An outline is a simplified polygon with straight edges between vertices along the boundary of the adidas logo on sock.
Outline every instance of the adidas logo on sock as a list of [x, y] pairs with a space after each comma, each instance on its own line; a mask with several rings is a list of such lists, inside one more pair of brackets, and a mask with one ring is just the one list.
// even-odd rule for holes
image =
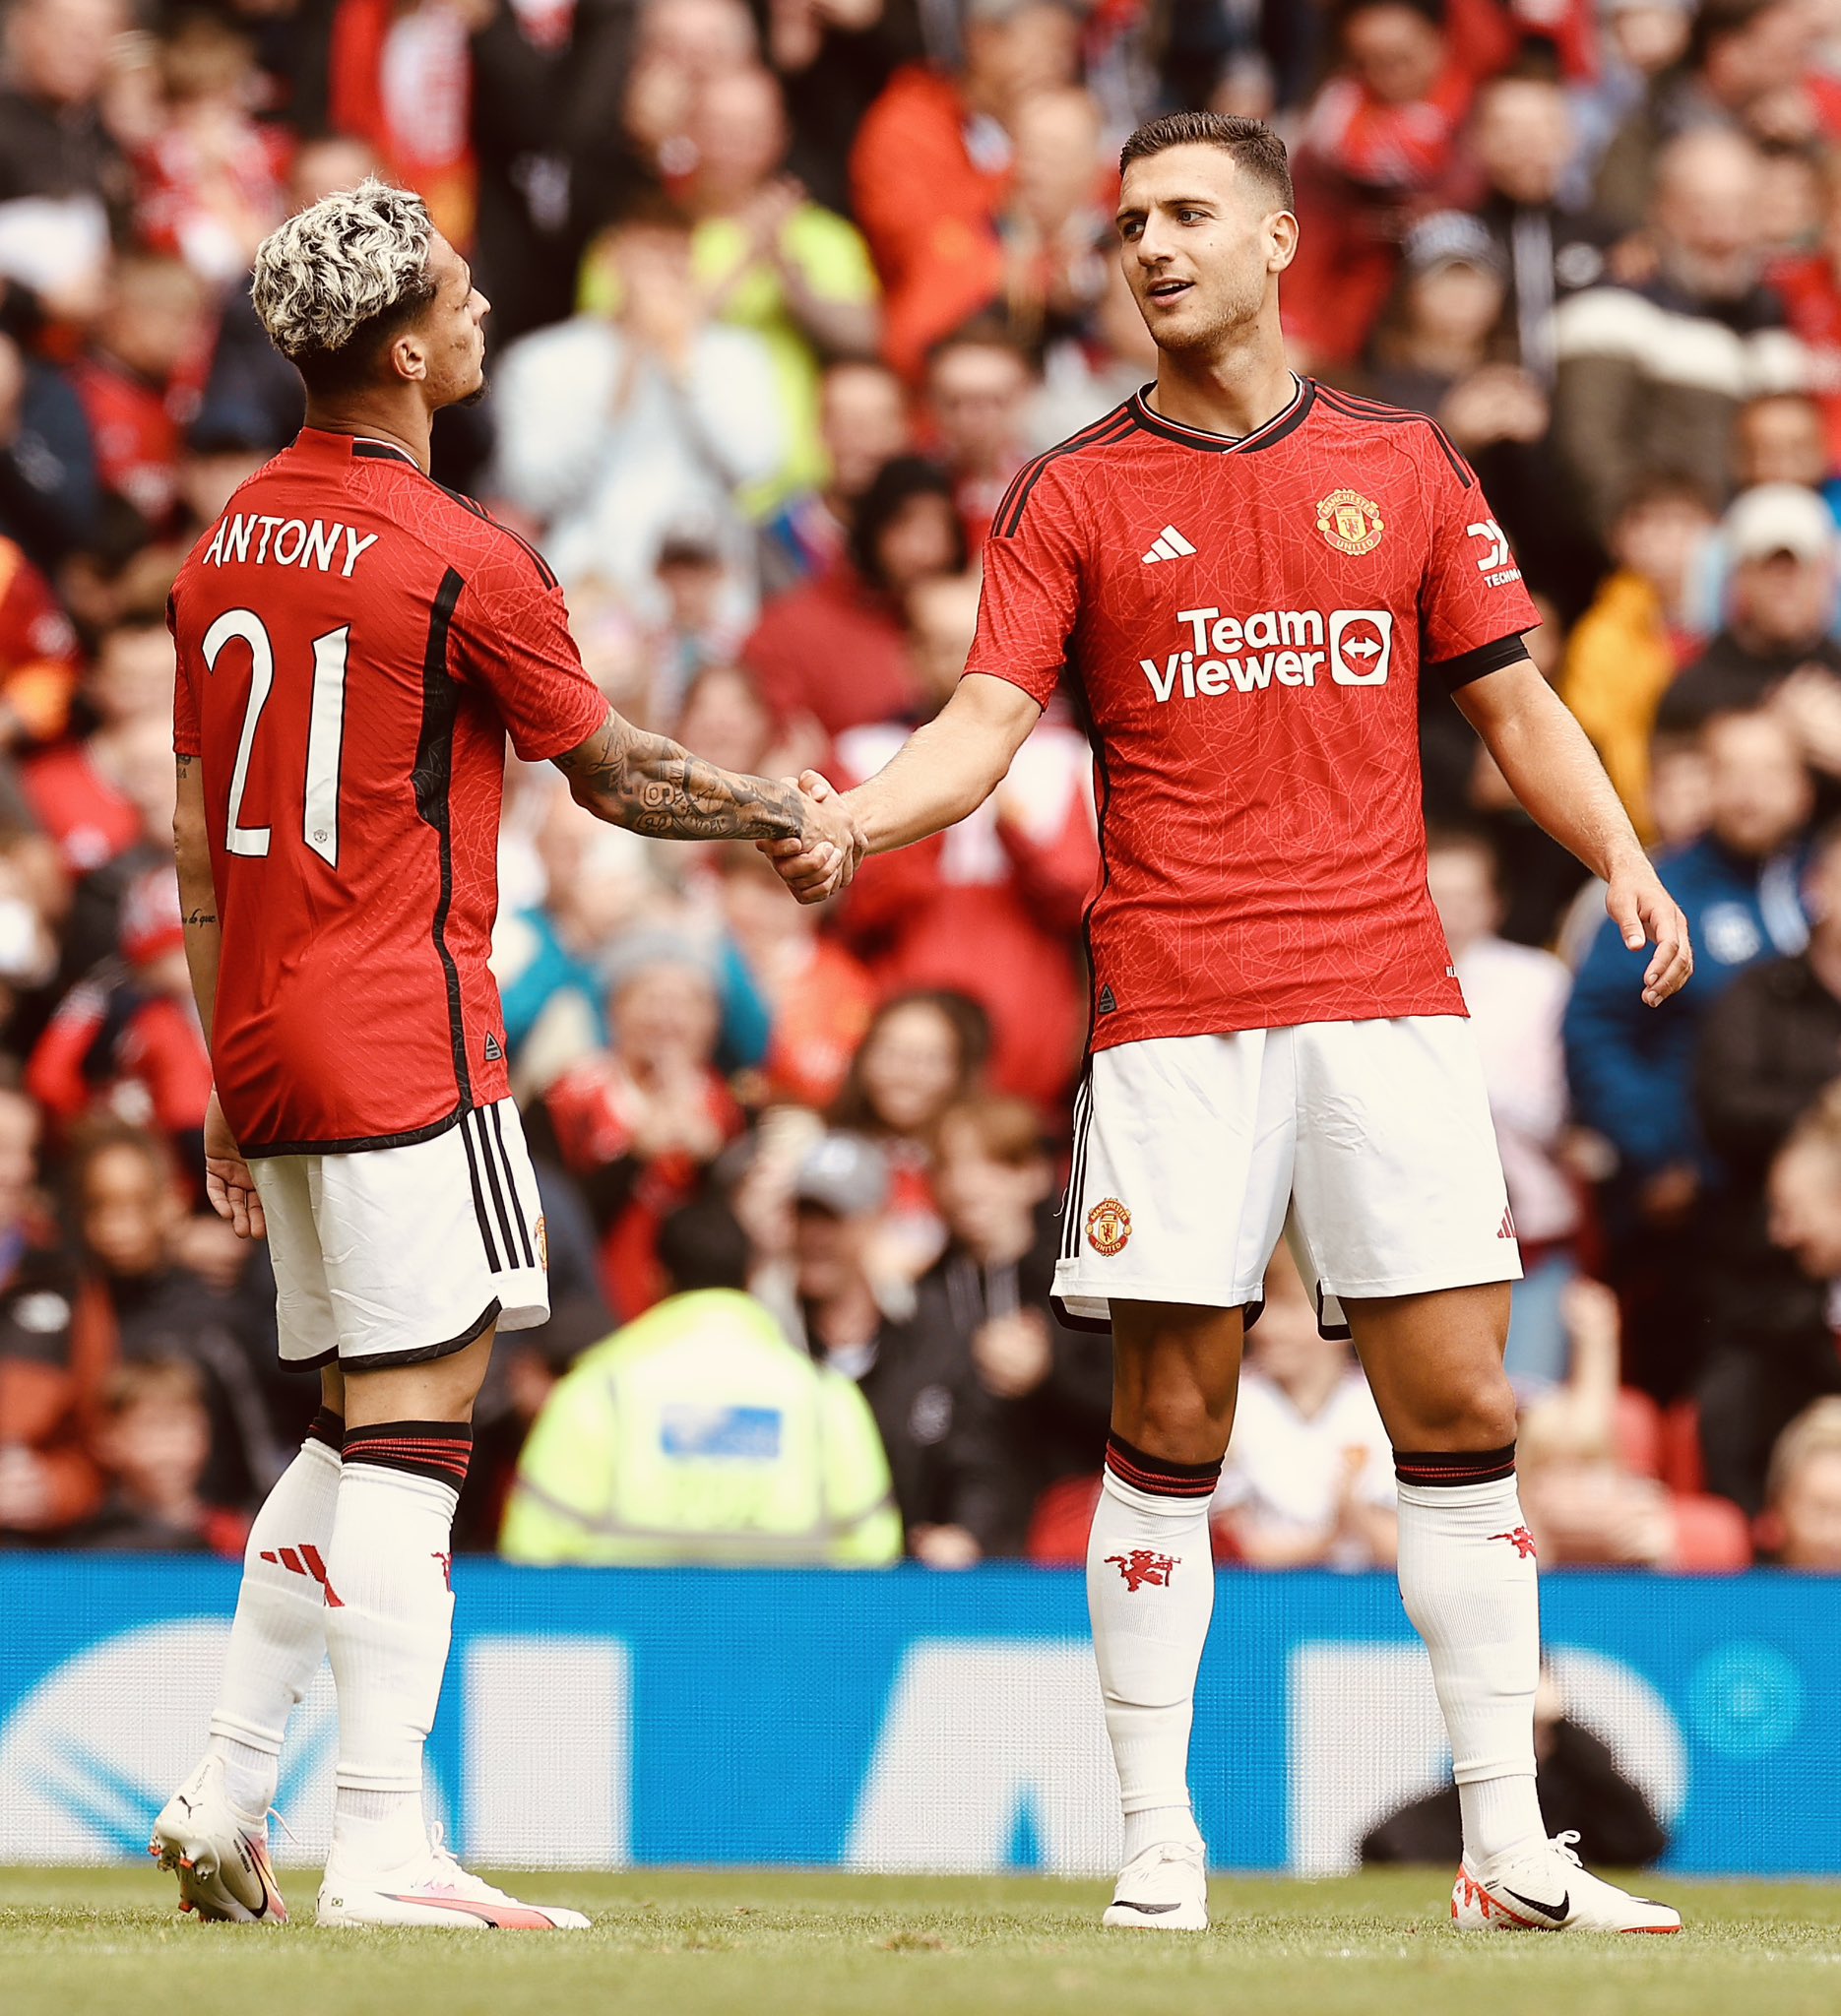
[[326, 1604], [331, 1607], [345, 1606], [332, 1586], [322, 1557], [315, 1546], [304, 1544], [298, 1548], [284, 1546], [277, 1551], [261, 1550], [260, 1559], [316, 1582], [323, 1591]]
[[1195, 554], [1196, 548], [1172, 525], [1167, 525], [1158, 536], [1149, 550], [1142, 555], [1143, 563], [1150, 564]]

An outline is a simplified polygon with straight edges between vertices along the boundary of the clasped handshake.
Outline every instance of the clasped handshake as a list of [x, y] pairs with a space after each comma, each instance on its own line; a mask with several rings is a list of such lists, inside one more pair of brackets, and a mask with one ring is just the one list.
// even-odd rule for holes
[[796, 790], [800, 813], [800, 832], [796, 838], [762, 839], [756, 843], [800, 904], [821, 903], [849, 886], [867, 849], [866, 837], [852, 814], [844, 796], [818, 771], [806, 770], [788, 786]]

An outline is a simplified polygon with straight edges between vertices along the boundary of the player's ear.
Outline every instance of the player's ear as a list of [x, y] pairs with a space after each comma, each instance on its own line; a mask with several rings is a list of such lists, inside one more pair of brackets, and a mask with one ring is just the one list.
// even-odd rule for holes
[[1295, 257], [1299, 236], [1298, 219], [1289, 210], [1270, 212], [1264, 220], [1265, 247], [1268, 271], [1275, 274], [1281, 273], [1289, 267]]
[[390, 365], [397, 378], [419, 383], [428, 376], [428, 353], [419, 332], [412, 329], [402, 332], [392, 341], [387, 353]]

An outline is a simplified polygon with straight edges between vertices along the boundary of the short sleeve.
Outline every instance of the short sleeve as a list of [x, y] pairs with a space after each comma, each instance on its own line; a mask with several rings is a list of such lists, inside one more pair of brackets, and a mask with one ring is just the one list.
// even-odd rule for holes
[[1424, 462], [1429, 520], [1427, 558], [1420, 593], [1422, 664], [1434, 668], [1448, 686], [1457, 687], [1521, 656], [1520, 636], [1542, 620], [1526, 590], [1519, 566], [1473, 472], [1434, 427]]
[[192, 680], [192, 669], [183, 651], [178, 649], [176, 600], [169, 595], [166, 606], [166, 625], [174, 640], [176, 663], [174, 685], [172, 745], [175, 756], [197, 759], [202, 755], [202, 738], [197, 699]]
[[492, 552], [472, 570], [457, 610], [458, 675], [490, 693], [518, 756], [527, 761], [548, 760], [580, 745], [601, 728], [608, 713], [608, 703], [585, 670], [569, 627], [565, 599], [553, 574], [535, 552], [507, 533]]
[[964, 670], [1006, 679], [1046, 707], [1061, 676], [1078, 611], [1080, 583], [1079, 504], [1069, 482], [1052, 465], [1038, 463], [1025, 468], [998, 508], [983, 555], [984, 579], [976, 637]]

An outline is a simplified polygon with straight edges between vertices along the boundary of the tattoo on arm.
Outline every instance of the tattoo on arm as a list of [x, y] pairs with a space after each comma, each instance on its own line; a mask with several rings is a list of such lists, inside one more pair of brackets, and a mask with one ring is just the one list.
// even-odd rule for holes
[[731, 773], [692, 754], [667, 738], [638, 730], [615, 714], [590, 742], [556, 759], [578, 800], [606, 821], [649, 836], [691, 840], [799, 838], [804, 828], [803, 801], [796, 788], [758, 778]]
[[195, 907], [184, 914], [183, 921], [186, 926], [203, 925], [215, 925], [220, 921], [214, 913], [208, 913]]

